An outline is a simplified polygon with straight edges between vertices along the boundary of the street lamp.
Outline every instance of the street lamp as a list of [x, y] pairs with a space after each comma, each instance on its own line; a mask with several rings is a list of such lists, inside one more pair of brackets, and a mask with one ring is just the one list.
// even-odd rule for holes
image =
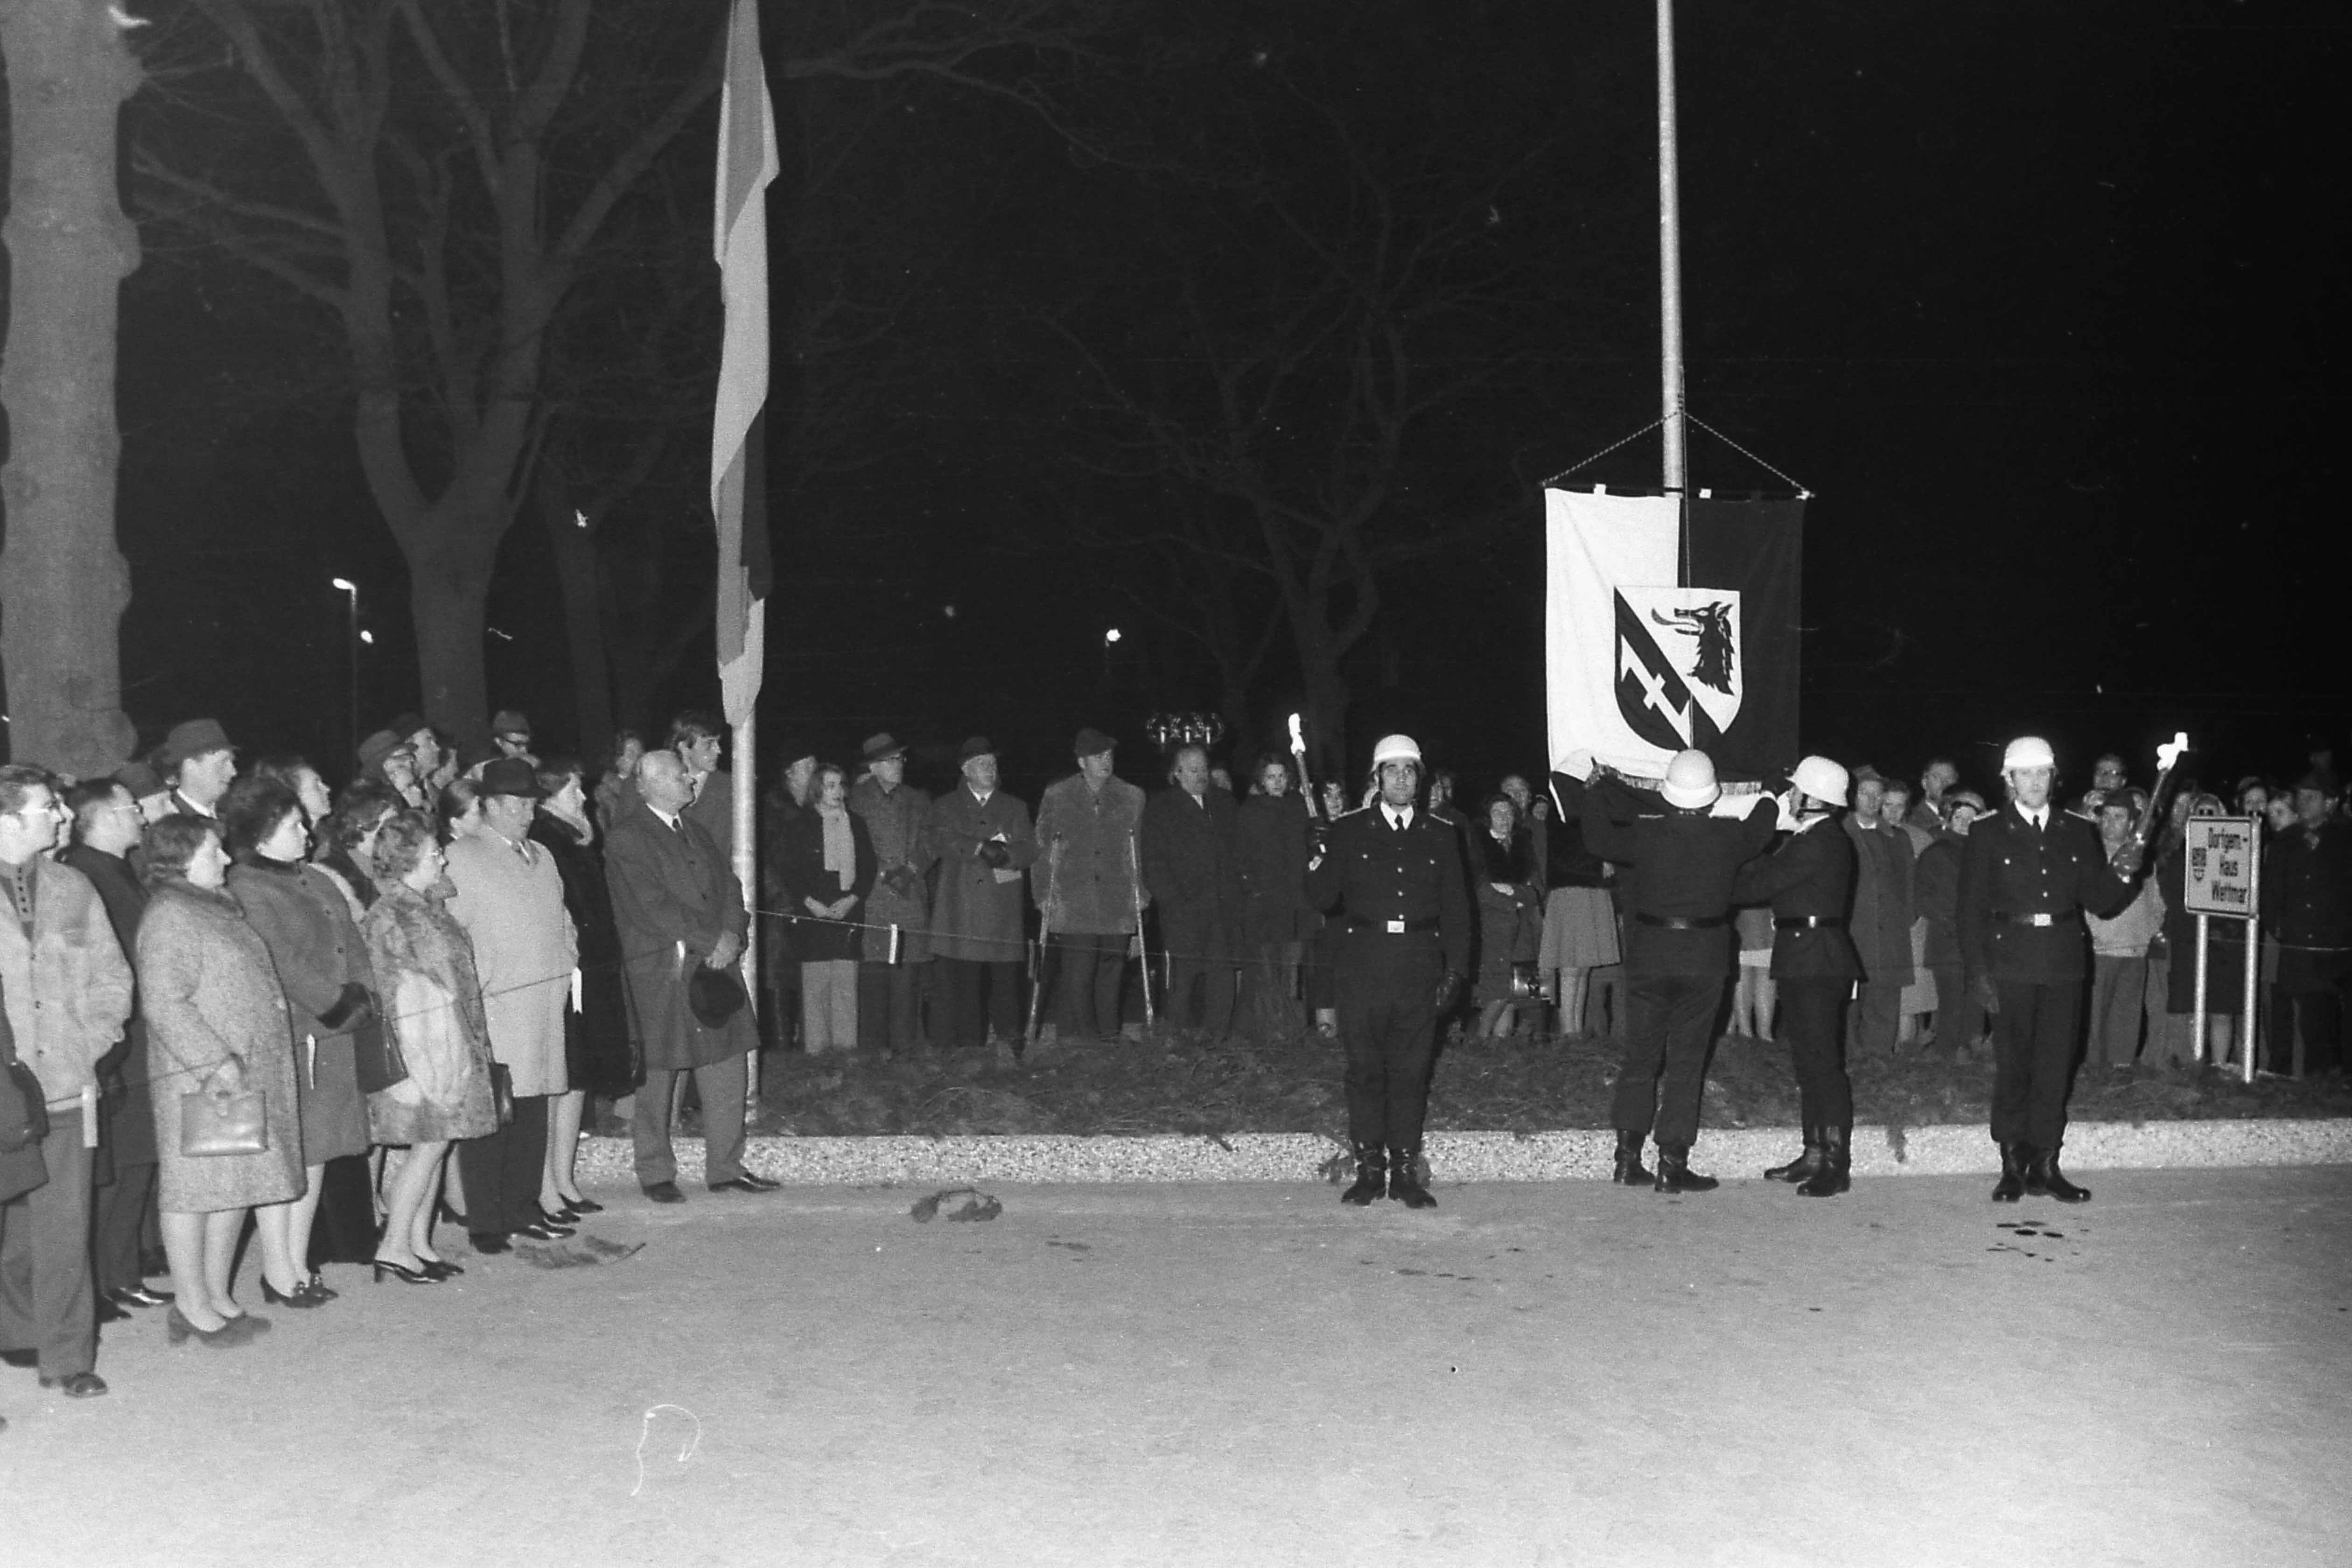
[[356, 766], [359, 716], [359, 649], [362, 635], [359, 625], [359, 590], [355, 582], [338, 576], [331, 580], [331, 586], [348, 595], [348, 706], [349, 754]]

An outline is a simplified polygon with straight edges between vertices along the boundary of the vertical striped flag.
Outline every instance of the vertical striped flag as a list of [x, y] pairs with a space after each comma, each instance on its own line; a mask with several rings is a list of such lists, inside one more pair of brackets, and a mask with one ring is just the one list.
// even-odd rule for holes
[[749, 721], [762, 680], [765, 601], [772, 584], [761, 457], [763, 410], [770, 377], [767, 248], [764, 193], [780, 170], [772, 111], [760, 48], [757, 0], [732, 0], [718, 139], [714, 247], [721, 276], [725, 323], [712, 425], [711, 497], [718, 534], [717, 626], [718, 660], [726, 717], [735, 726]]

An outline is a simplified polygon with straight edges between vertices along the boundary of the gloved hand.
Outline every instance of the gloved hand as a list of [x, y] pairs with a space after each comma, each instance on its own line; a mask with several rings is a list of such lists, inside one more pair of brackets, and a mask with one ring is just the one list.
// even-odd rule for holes
[[354, 981], [343, 985], [337, 1000], [327, 1011], [320, 1016], [320, 1024], [329, 1033], [341, 1033], [359, 1027], [374, 1016], [374, 1000], [364, 986]]
[[2000, 1002], [1997, 985], [1990, 975], [1979, 975], [1969, 983], [1973, 997], [1989, 1016], [2000, 1013]]
[[1011, 851], [1005, 843], [996, 840], [991, 840], [980, 845], [977, 857], [992, 868], [1001, 869], [1008, 867], [1011, 858]]
[[1433, 1008], [1441, 1016], [1449, 1011], [1459, 998], [1462, 988], [1462, 976], [1449, 969], [1442, 974], [1433, 994]]

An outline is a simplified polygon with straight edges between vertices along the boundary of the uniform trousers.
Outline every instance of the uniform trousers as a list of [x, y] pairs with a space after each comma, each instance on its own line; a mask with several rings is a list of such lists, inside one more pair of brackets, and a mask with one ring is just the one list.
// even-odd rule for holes
[[156, 1191], [158, 1166], [152, 1163], [131, 1166], [116, 1165], [112, 1181], [93, 1193], [92, 1263], [95, 1288], [100, 1291], [141, 1287], [143, 1278], [140, 1258], [145, 1218]]
[[1714, 1026], [1723, 1006], [1728, 976], [1721, 973], [1704, 975], [1643, 975], [1628, 977], [1627, 1045], [1614, 1096], [1612, 1121], [1617, 1130], [1654, 1134], [1659, 1145], [1687, 1148], [1696, 1135], [1705, 1071]]
[[1130, 933], [1057, 932], [1052, 937], [1053, 957], [1056, 966], [1053, 1016], [1063, 1038], [1110, 1038], [1120, 1032], [1120, 993], [1126, 955], [1133, 938]]
[[940, 1032], [940, 1044], [950, 1048], [985, 1046], [990, 1028], [1008, 1043], [1021, 1038], [1020, 963], [1010, 961], [999, 963], [941, 957], [932, 960], [944, 992], [944, 1026]]
[[866, 962], [859, 964], [857, 1036], [860, 1047], [908, 1051], [918, 1047], [921, 1042], [920, 1005], [921, 967], [916, 964]]
[[1433, 934], [1372, 932], [1342, 932], [1335, 945], [1334, 974], [1339, 1026], [1346, 1058], [1344, 1085], [1352, 1142], [1412, 1148], [1422, 1142], [1434, 1050], [1435, 990], [1444, 972], [1444, 959]]
[[1808, 1129], [1832, 1127], [1850, 1131], [1853, 1118], [1852, 1093], [1844, 1060], [1843, 1012], [1851, 982], [1843, 979], [1798, 978], [1779, 981], [1779, 1014], [1781, 1036], [1788, 1041], [1799, 1089], [1802, 1125]]
[[514, 1096], [513, 1121], [488, 1135], [458, 1142], [457, 1151], [465, 1193], [467, 1229], [475, 1234], [510, 1233], [538, 1222], [548, 1133], [547, 1096]]
[[45, 1184], [0, 1205], [0, 1348], [37, 1350], [40, 1374], [58, 1380], [93, 1370], [97, 1338], [90, 1250], [91, 1152], [84, 1147], [80, 1108], [49, 1110], [50, 1128], [40, 1147], [49, 1177]]
[[2042, 1152], [2053, 1152], [2063, 1141], [2071, 1079], [2080, 1037], [2084, 986], [2079, 977], [2043, 983], [1997, 981], [1999, 1010], [1992, 1019], [1996, 1069], [1990, 1120], [1991, 1137], [1998, 1143], [2023, 1142]]
[[647, 1067], [643, 1086], [635, 1093], [632, 1126], [635, 1171], [641, 1188], [676, 1180], [677, 1169], [671, 1137], [671, 1110], [677, 1071], [692, 1071], [699, 1096], [706, 1150], [705, 1181], [713, 1184], [743, 1175], [744, 1119], [748, 1078], [747, 1055], [738, 1054], [689, 1070]]

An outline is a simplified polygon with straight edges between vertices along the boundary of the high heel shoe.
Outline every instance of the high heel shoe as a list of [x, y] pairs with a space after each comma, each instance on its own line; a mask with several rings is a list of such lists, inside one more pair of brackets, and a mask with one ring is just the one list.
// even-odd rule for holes
[[467, 1271], [461, 1267], [444, 1258], [421, 1259], [421, 1271], [443, 1280], [463, 1274]]
[[324, 1305], [326, 1298], [316, 1294], [307, 1281], [297, 1285], [289, 1293], [280, 1293], [264, 1278], [261, 1283], [261, 1293], [266, 1303], [288, 1308], [307, 1310]]
[[586, 1215], [603, 1212], [605, 1206], [583, 1196], [571, 1196], [563, 1199], [564, 1205], [576, 1215]]
[[178, 1346], [192, 1338], [215, 1348], [229, 1348], [250, 1342], [257, 1330], [257, 1321], [243, 1315], [226, 1320], [221, 1328], [209, 1331], [196, 1327], [174, 1304], [168, 1312], [165, 1322], [168, 1345]]
[[371, 1263], [374, 1282], [380, 1284], [388, 1272], [404, 1282], [412, 1285], [439, 1284], [442, 1277], [391, 1260], [374, 1259]]
[[320, 1301], [329, 1301], [339, 1299], [340, 1292], [326, 1285], [320, 1273], [315, 1269], [310, 1272], [305, 1288]]

